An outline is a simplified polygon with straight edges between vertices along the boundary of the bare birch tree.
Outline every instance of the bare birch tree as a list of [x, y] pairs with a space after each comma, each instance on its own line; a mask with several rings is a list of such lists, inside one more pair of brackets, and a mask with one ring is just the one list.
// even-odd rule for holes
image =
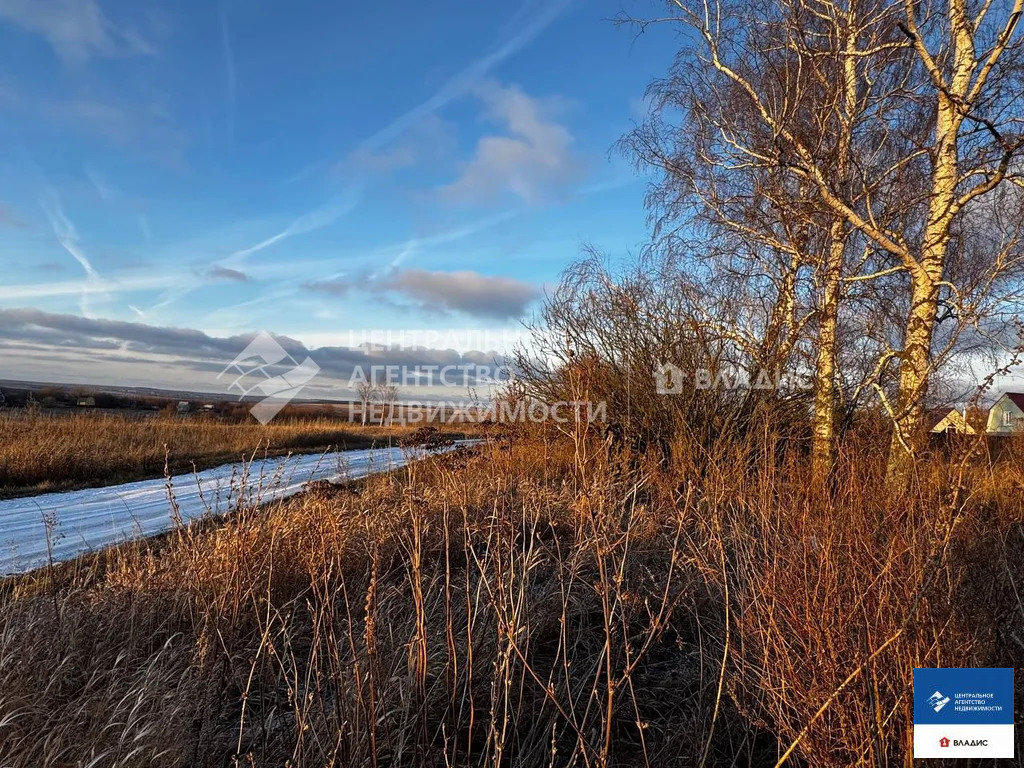
[[356, 383], [356, 393], [360, 403], [361, 415], [361, 424], [365, 426], [368, 422], [370, 405], [374, 397], [375, 386], [370, 380], [364, 380]]
[[[816, 370], [815, 449], [820, 472], [833, 439], [838, 326], [843, 292], [870, 281], [901, 290], [906, 313], [897, 336], [883, 330], [878, 338], [896, 341], [880, 351], [870, 384], [894, 422], [889, 476], [902, 476], [922, 442], [922, 419], [929, 378], [956, 344], [961, 330], [976, 327], [1004, 281], [1020, 267], [1020, 239], [1015, 227], [1007, 228], [994, 253], [979, 253], [956, 235], [971, 229], [965, 222], [998, 202], [1019, 205], [1019, 196], [1005, 194], [1008, 184], [1021, 184], [1021, 43], [1018, 31], [1023, 1], [815, 0], [670, 0], [667, 21], [686, 24], [697, 34], [695, 48], [681, 52], [666, 86], [679, 94], [685, 117], [698, 123], [711, 110], [719, 155], [692, 155], [721, 174], [779, 174], [780, 210], [798, 211], [809, 200], [815, 209], [807, 219], [823, 246], [817, 256], [805, 249], [798, 259], [815, 270]], [[679, 174], [670, 151], [654, 156], [669, 181]], [[890, 394], [882, 384], [892, 363], [898, 367], [898, 388]], [[699, 93], [704, 105], [688, 103], [686, 93]]]
[[[812, 452], [815, 478], [824, 482], [832, 463], [839, 400], [840, 307], [850, 250], [863, 243], [846, 221], [821, 204], [818, 187], [792, 170], [790, 154], [742, 84], [748, 82], [794, 134], [799, 136], [828, 166], [832, 183], [859, 202], [853, 171], [854, 134], [862, 127], [870, 96], [856, 87], [857, 40], [865, 36], [865, 22], [851, 12], [813, 13], [801, 3], [781, 3], [761, 14], [748, 10], [747, 22], [757, 25], [760, 53], [746, 57], [742, 82], [723, 77], [694, 54], [681, 55], [670, 77], [652, 88], [657, 109], [656, 119], [634, 132], [627, 141], [642, 163], [659, 166], [666, 174], [649, 199], [661, 226], [705, 224], [698, 234], [708, 245], [691, 247], [719, 257], [712, 284], [733, 294], [745, 292], [761, 306], [763, 327], [751, 329], [749, 348], [779, 367], [802, 367], [813, 371], [814, 409]], [[769, 294], [731, 279], [737, 274], [756, 275], [771, 288]], [[686, 116], [679, 126], [667, 126], [661, 117], [667, 109]]]
[[400, 391], [399, 387], [395, 385], [382, 384], [377, 388], [378, 396], [382, 406], [380, 422], [380, 426], [384, 426], [386, 418], [388, 426], [391, 425], [394, 414], [394, 410]]

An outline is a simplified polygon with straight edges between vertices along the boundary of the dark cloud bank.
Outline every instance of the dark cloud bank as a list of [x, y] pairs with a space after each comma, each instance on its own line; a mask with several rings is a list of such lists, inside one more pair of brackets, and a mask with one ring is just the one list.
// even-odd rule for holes
[[[195, 329], [163, 327], [113, 320], [90, 319], [72, 315], [47, 313], [36, 309], [0, 309], [0, 348], [3, 362], [0, 379], [36, 379], [41, 368], [62, 370], [61, 381], [103, 382], [111, 384], [152, 386], [154, 371], [167, 389], [189, 389], [213, 392], [223, 390], [225, 383], [215, 378], [257, 335], [252, 333], [217, 338]], [[370, 366], [485, 366], [491, 368], [506, 364], [499, 352], [411, 347], [323, 347], [311, 349], [298, 340], [283, 336], [274, 337], [299, 362], [310, 356], [321, 369], [310, 396], [352, 397], [347, 385], [357, 367], [368, 373]], [[434, 387], [406, 387], [402, 388], [407, 399], [433, 399], [457, 394]], [[469, 387], [482, 383], [472, 378], [468, 383]]]
[[482, 275], [473, 271], [430, 271], [419, 269], [395, 269], [381, 276], [361, 275], [350, 280], [342, 279], [306, 283], [305, 289], [338, 297], [348, 296], [354, 292], [369, 292], [381, 295], [393, 294], [404, 300], [406, 307], [431, 314], [459, 313], [474, 317], [496, 320], [508, 320], [520, 318], [525, 314], [530, 304], [539, 298], [541, 292], [535, 285], [507, 277]]

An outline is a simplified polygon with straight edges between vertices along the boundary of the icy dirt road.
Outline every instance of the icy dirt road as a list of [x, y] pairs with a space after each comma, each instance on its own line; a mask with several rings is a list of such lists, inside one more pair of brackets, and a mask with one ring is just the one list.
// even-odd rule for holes
[[[0, 501], [0, 575], [23, 573], [48, 563], [48, 538], [54, 562], [133, 539], [149, 536], [171, 529], [175, 523], [165, 479], [153, 479], [97, 488], [46, 494]], [[411, 454], [399, 448], [383, 448], [265, 459], [243, 464], [232, 464], [172, 477], [173, 494], [181, 520], [186, 523], [209, 515], [220, 515], [233, 511], [240, 500], [268, 502], [298, 493], [308, 481], [320, 480], [338, 481], [356, 479], [403, 466]]]

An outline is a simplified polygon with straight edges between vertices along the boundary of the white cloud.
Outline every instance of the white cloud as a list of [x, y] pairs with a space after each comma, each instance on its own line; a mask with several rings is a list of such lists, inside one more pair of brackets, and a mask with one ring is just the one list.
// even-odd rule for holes
[[281, 231], [253, 245], [236, 251], [227, 259], [220, 265], [235, 268], [243, 264], [248, 257], [291, 237], [316, 231], [332, 224], [352, 211], [361, 201], [361, 193], [354, 187], [350, 187], [342, 194], [329, 200], [325, 204], [298, 217]]
[[83, 165], [83, 171], [86, 177], [92, 185], [99, 197], [105, 202], [110, 202], [120, 197], [120, 191], [112, 184], [94, 167], [87, 163]]
[[177, 275], [156, 273], [136, 276], [128, 278], [110, 278], [60, 281], [49, 280], [45, 282], [28, 284], [0, 285], [0, 301], [11, 302], [23, 302], [27, 300], [75, 295], [98, 295], [167, 289], [181, 283], [186, 277], [187, 273], [182, 272]]
[[43, 203], [43, 209], [49, 219], [55, 236], [60, 245], [68, 252], [85, 272], [86, 282], [81, 293], [80, 308], [83, 316], [89, 317], [89, 297], [103, 281], [101, 277], [80, 245], [77, 231], [73, 224], [64, 213], [59, 200], [55, 192], [51, 192], [50, 200]]
[[345, 161], [339, 164], [338, 170], [354, 169], [359, 172], [384, 175], [420, 164], [426, 161], [436, 162], [455, 152], [455, 126], [434, 115], [427, 115], [391, 145], [380, 149], [374, 149], [367, 146], [361, 146]]
[[[504, 34], [489, 52], [470, 63], [448, 80], [427, 100], [406, 111], [360, 143], [354, 154], [379, 152], [427, 117], [434, 114], [453, 101], [473, 90], [497, 66], [527, 46], [556, 19], [569, 6], [578, 0], [526, 0], [517, 12], [508, 27], [510, 34]], [[293, 182], [324, 166], [322, 160], [303, 169], [292, 177]]]
[[275, 300], [281, 299], [297, 291], [300, 282], [280, 276], [280, 269], [285, 269], [285, 275], [294, 275], [302, 266], [295, 261], [287, 261], [276, 264], [249, 267], [250, 257], [292, 237], [313, 232], [328, 226], [347, 215], [358, 206], [361, 200], [361, 191], [354, 185], [350, 185], [343, 193], [330, 199], [322, 205], [297, 217], [282, 230], [250, 246], [236, 250], [226, 257], [210, 265], [205, 274], [192, 275], [191, 282], [171, 285], [147, 311], [151, 315], [174, 304], [206, 284], [206, 278], [212, 277], [224, 279], [230, 277], [240, 282], [247, 282], [250, 277], [276, 277], [283, 282], [273, 292], [236, 306], [216, 310], [211, 317], [270, 299]]
[[97, 56], [116, 56], [155, 53], [154, 48], [133, 30], [118, 28], [107, 19], [96, 0], [0, 0], [0, 17], [47, 40], [57, 54], [66, 59], [82, 61]]
[[567, 186], [580, 175], [580, 167], [572, 151], [573, 137], [565, 127], [545, 117], [546, 104], [529, 96], [516, 86], [504, 87], [492, 82], [481, 86], [477, 92], [486, 107], [487, 117], [504, 125], [505, 135], [486, 135], [478, 141], [473, 158], [466, 164], [457, 180], [442, 188], [442, 196], [452, 200], [492, 200], [511, 193], [532, 204], [562, 194]]
[[389, 259], [387, 269], [394, 269], [420, 252], [463, 240], [519, 216], [521, 211], [509, 210], [454, 229], [442, 232], [410, 238], [406, 240], [378, 251], [375, 255]]
[[470, 90], [497, 65], [527, 45], [555, 19], [573, 0], [539, 0], [539, 2], [527, 2], [517, 15], [516, 21], [525, 19], [526, 23], [486, 55], [471, 63], [449, 81], [427, 101], [408, 111], [365, 141], [364, 146], [374, 148], [386, 145], [423, 117], [433, 113]]

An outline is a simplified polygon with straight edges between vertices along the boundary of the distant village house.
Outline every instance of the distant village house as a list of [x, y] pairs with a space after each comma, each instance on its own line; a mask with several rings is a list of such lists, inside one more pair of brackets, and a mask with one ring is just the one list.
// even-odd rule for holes
[[937, 434], [953, 433], [974, 435], [976, 431], [966, 419], [965, 414], [955, 409], [948, 410], [950, 411], [940, 410], [931, 412], [931, 419], [934, 423], [931, 427], [930, 432]]
[[1024, 393], [1008, 392], [999, 397], [989, 411], [986, 430], [989, 434], [998, 435], [1007, 435], [1020, 431], [1024, 425]]
[[983, 409], [969, 412], [955, 409], [936, 409], [929, 412], [928, 428], [932, 434], [963, 434], [972, 435], [982, 431], [986, 434], [996, 436], [1006, 436], [1018, 433], [1024, 433], [1024, 392], [1005, 392], [998, 398], [986, 414]]

